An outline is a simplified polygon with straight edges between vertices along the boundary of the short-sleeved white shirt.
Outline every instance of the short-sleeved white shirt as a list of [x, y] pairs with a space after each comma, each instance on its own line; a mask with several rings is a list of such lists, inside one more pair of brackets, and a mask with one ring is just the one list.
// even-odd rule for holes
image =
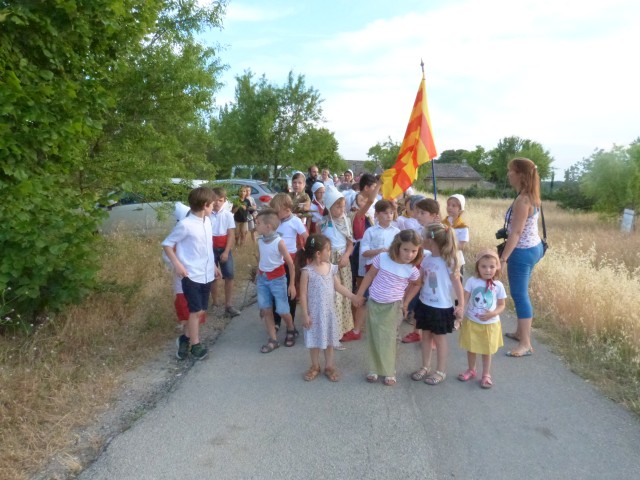
[[161, 246], [175, 247], [176, 256], [188, 272], [188, 277], [194, 282], [202, 284], [209, 283], [215, 279], [215, 264], [212, 243], [212, 230], [210, 216], [202, 218], [195, 215], [189, 215], [177, 223], [170, 234], [163, 241]]
[[[360, 244], [360, 250], [363, 254], [370, 250], [376, 250], [382, 248], [389, 248], [396, 234], [400, 232], [398, 228], [391, 226], [384, 228], [377, 224], [366, 230]], [[375, 257], [364, 257], [366, 265], [372, 264]]]
[[278, 233], [284, 241], [288, 251], [291, 255], [297, 252], [296, 238], [299, 233], [301, 235], [307, 233], [306, 228], [298, 216], [292, 215], [286, 220], [281, 222], [277, 230]]
[[507, 298], [506, 292], [504, 286], [501, 282], [496, 280], [487, 289], [487, 281], [476, 277], [470, 277], [466, 282], [464, 287], [465, 291], [470, 293], [470, 296], [466, 312], [466, 317], [475, 323], [484, 324], [498, 323], [500, 320], [499, 316], [496, 316], [487, 321], [480, 320], [478, 316], [490, 311], [494, 311], [497, 306], [497, 300]]
[[451, 276], [452, 272], [442, 257], [433, 257], [429, 251], [425, 250], [425, 254], [428, 252], [421, 264], [421, 269], [423, 273], [423, 284], [419, 296], [420, 301], [424, 304], [436, 308], [450, 308], [454, 306], [454, 302], [452, 296], [452, 285]]

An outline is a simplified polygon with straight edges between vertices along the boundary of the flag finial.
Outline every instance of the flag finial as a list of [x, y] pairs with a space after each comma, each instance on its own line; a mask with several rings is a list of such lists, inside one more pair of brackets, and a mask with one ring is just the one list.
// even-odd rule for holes
[[420, 64], [422, 72], [423, 77], [424, 79], [424, 63], [422, 57], [421, 60]]

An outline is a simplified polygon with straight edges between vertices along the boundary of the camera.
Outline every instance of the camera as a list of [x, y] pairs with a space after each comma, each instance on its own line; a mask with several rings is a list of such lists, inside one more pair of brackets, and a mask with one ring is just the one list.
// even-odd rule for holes
[[508, 233], [507, 228], [500, 228], [495, 234], [496, 239], [507, 239], [508, 237]]

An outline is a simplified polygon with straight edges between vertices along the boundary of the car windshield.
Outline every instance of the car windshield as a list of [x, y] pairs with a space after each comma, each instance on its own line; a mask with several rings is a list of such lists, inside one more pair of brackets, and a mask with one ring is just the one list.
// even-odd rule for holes
[[268, 183], [264, 182], [260, 182], [258, 183], [265, 192], [270, 193], [276, 193]]

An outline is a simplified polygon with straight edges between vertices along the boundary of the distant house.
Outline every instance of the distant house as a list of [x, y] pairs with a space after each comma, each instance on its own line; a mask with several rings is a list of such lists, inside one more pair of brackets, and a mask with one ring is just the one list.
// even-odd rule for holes
[[[436, 178], [436, 187], [439, 189], [463, 190], [473, 186], [484, 188], [494, 188], [494, 186], [485, 181], [480, 174], [467, 164], [440, 164], [434, 161], [434, 167]], [[428, 170], [424, 181], [426, 189], [431, 189], [433, 184], [431, 164], [427, 164], [420, 167]]]
[[[366, 171], [364, 165], [364, 163], [368, 160], [345, 160], [347, 164], [347, 169], [349, 169], [353, 171], [354, 172], [354, 176], [357, 176], [362, 173]], [[336, 173], [344, 173], [342, 172], [333, 172]]]

